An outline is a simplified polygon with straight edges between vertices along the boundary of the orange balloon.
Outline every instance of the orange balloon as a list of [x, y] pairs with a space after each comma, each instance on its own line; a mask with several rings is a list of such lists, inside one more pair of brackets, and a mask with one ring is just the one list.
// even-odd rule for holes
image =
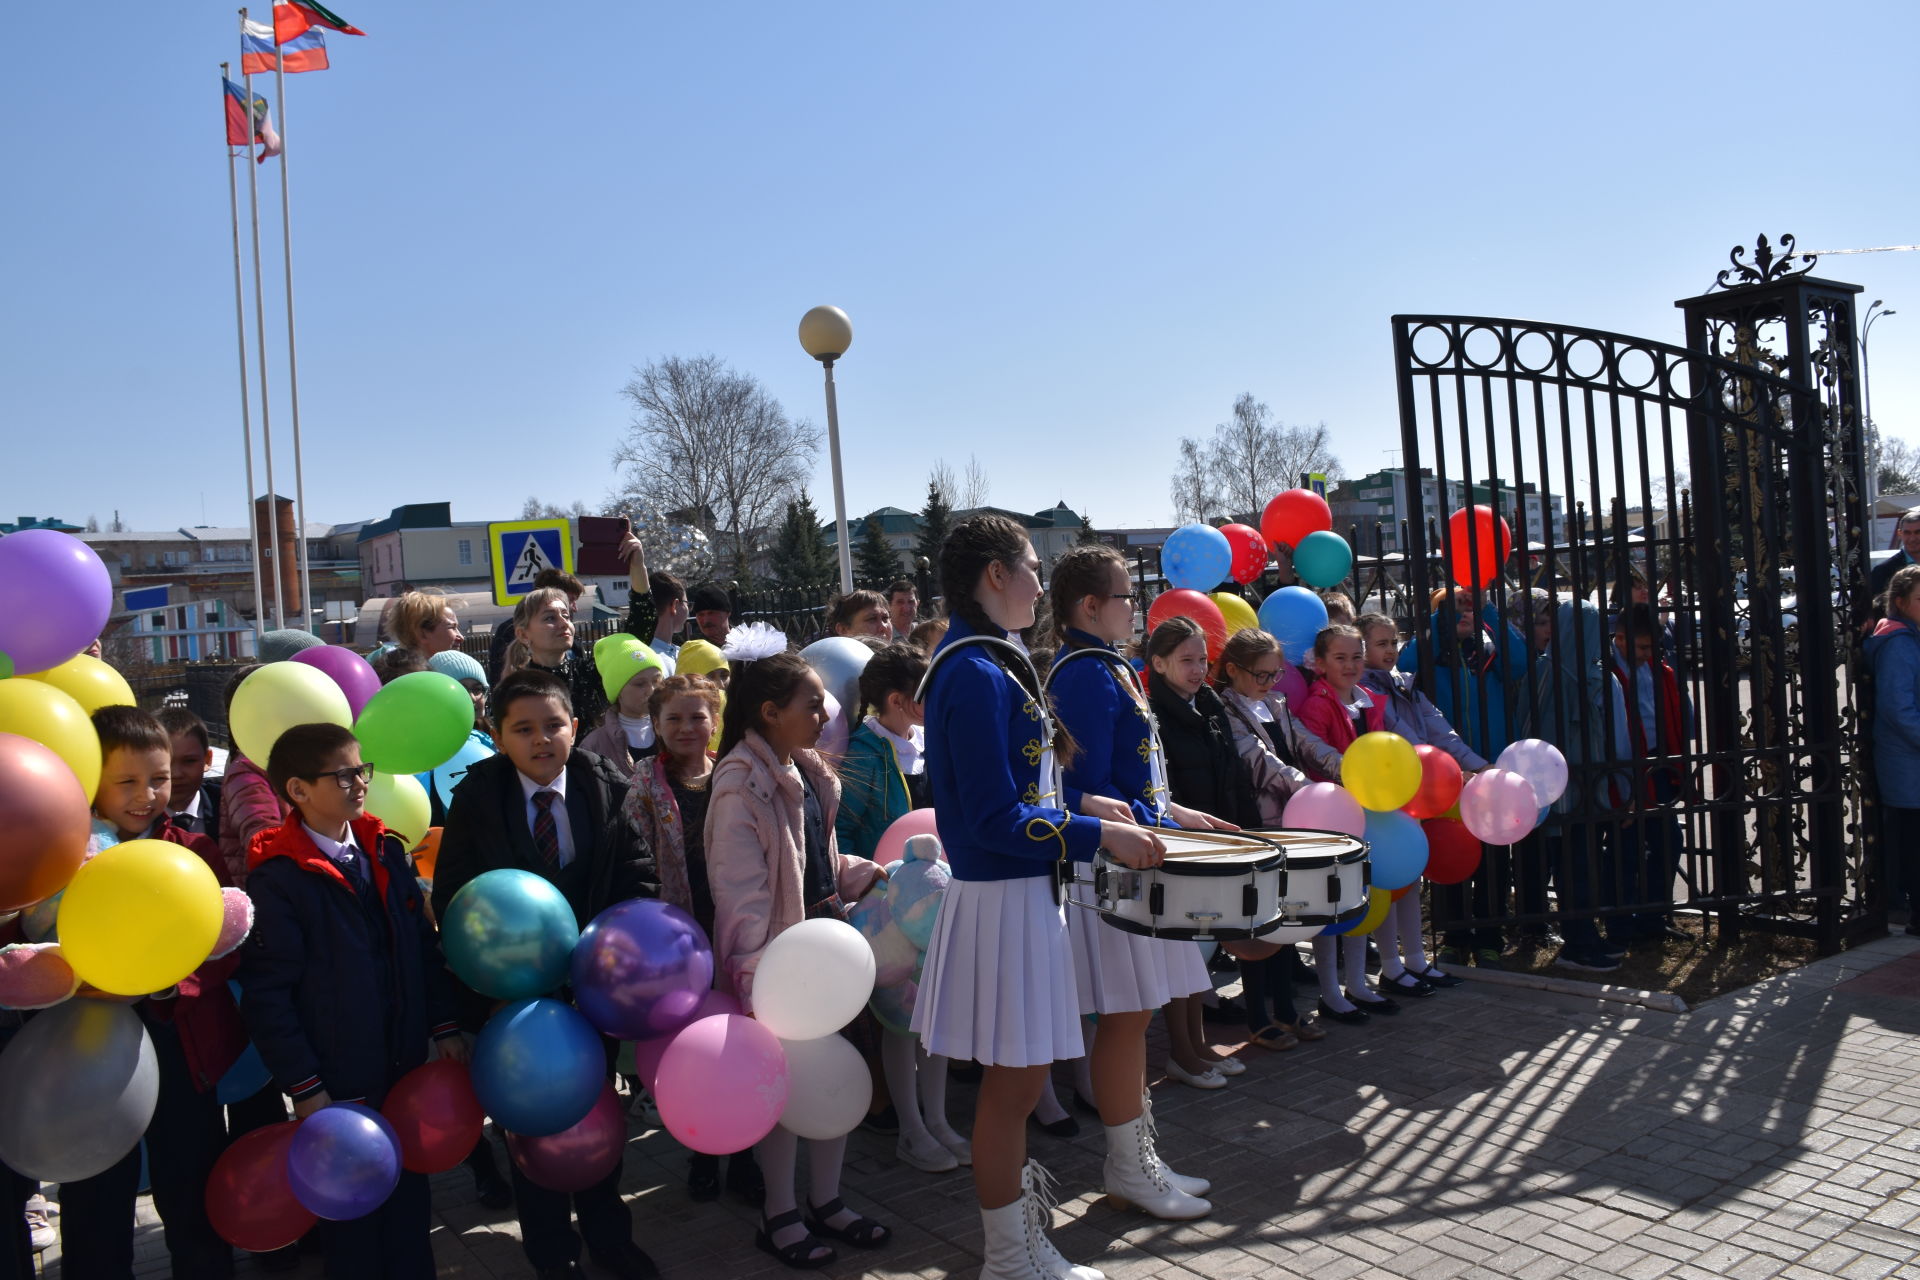
[[84, 860], [91, 827], [90, 799], [66, 762], [49, 747], [20, 735], [0, 732], [0, 913], [21, 910], [60, 892], [75, 875]]
[[415, 876], [432, 881], [443, 829], [439, 827], [430, 827], [412, 853]]

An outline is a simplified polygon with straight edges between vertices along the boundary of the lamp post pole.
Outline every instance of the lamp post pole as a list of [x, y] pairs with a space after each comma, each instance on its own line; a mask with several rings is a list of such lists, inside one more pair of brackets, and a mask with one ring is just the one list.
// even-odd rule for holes
[[836, 543], [841, 593], [850, 593], [853, 589], [852, 558], [846, 512], [833, 366], [850, 344], [852, 335], [849, 317], [837, 307], [819, 306], [808, 311], [800, 321], [799, 336], [803, 349], [823, 364], [836, 530]]
[[1878, 480], [1879, 434], [1871, 413], [1868, 343], [1872, 325], [1879, 319], [1896, 314], [1896, 310], [1885, 308], [1882, 300], [1875, 299], [1870, 305], [1861, 327], [1860, 346], [1861, 356], [1860, 371], [1862, 414], [1866, 427], [1872, 434], [1873, 455], [1869, 457], [1866, 478], [1866, 489], [1868, 529], [1872, 528], [1879, 495]]

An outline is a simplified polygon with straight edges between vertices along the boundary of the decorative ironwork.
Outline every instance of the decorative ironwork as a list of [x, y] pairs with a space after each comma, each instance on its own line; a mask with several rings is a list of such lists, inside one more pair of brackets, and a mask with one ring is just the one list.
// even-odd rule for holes
[[1729, 255], [1731, 268], [1721, 270], [1717, 276], [1718, 288], [1732, 288], [1747, 285], [1772, 283], [1790, 276], [1805, 274], [1817, 263], [1817, 256], [1809, 254], [1799, 254], [1801, 266], [1792, 267], [1796, 241], [1792, 234], [1782, 234], [1778, 256], [1764, 233], [1756, 238], [1753, 263], [1743, 261], [1748, 251], [1745, 246], [1734, 246]]

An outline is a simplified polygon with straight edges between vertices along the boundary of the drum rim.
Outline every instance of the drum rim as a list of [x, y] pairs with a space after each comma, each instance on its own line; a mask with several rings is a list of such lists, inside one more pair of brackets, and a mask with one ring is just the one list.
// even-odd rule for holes
[[1276, 849], [1271, 849], [1259, 856], [1259, 861], [1225, 862], [1207, 862], [1196, 859], [1167, 860], [1154, 867], [1138, 869], [1128, 867], [1114, 859], [1104, 850], [1099, 851], [1101, 865], [1122, 871], [1165, 872], [1177, 877], [1239, 877], [1267, 872], [1284, 870], [1284, 854]]
[[1157, 927], [1141, 924], [1117, 913], [1082, 904], [1083, 909], [1095, 910], [1106, 924], [1136, 935], [1179, 941], [1244, 941], [1257, 940], [1282, 928], [1317, 927], [1324, 929], [1332, 925], [1348, 923], [1364, 918], [1370, 904], [1364, 903], [1333, 914], [1308, 915], [1289, 919], [1279, 917], [1251, 928], [1237, 925], [1203, 930], [1195, 926], [1177, 926]]

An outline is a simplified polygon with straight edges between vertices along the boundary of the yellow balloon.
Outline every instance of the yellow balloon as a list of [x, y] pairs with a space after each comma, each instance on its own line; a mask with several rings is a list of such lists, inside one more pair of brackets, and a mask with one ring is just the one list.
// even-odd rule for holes
[[142, 839], [111, 846], [84, 865], [64, 891], [56, 922], [64, 957], [83, 981], [112, 995], [135, 996], [165, 990], [185, 978], [206, 960], [220, 935], [224, 908], [220, 886], [212, 869], [194, 851], [172, 842]]
[[229, 715], [231, 734], [242, 755], [264, 767], [272, 747], [286, 729], [302, 724], [329, 723], [351, 729], [353, 722], [350, 706], [340, 686], [317, 668], [294, 662], [268, 663], [246, 677], [235, 692]]
[[1341, 781], [1365, 809], [1386, 812], [1400, 809], [1414, 797], [1420, 785], [1422, 774], [1419, 758], [1411, 744], [1398, 734], [1387, 732], [1372, 732], [1361, 736], [1345, 751], [1341, 768]]
[[394, 775], [375, 771], [370, 782], [365, 801], [367, 812], [378, 818], [409, 847], [417, 843], [429, 829], [431, 818], [431, 804], [425, 789], [414, 775]]
[[42, 682], [66, 692], [90, 715], [103, 707], [115, 705], [137, 706], [137, 699], [124, 677], [104, 661], [82, 653], [48, 670], [24, 676], [25, 679]]
[[1258, 617], [1255, 609], [1246, 600], [1232, 593], [1222, 591], [1211, 593], [1210, 597], [1220, 609], [1225, 622], [1229, 637], [1242, 629], [1259, 629]]
[[102, 761], [99, 740], [85, 708], [69, 694], [51, 684], [24, 678], [0, 680], [0, 732], [16, 734], [39, 742], [61, 757], [73, 772], [91, 804], [98, 790]]
[[1368, 908], [1366, 914], [1350, 932], [1354, 936], [1370, 934], [1383, 922], [1392, 903], [1392, 895], [1390, 891], [1375, 887], [1369, 887]]

